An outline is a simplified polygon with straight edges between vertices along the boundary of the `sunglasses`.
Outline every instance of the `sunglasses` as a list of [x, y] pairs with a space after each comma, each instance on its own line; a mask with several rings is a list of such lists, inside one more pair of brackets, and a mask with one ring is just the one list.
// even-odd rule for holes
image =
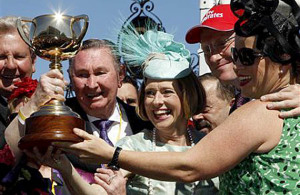
[[237, 60], [239, 59], [241, 64], [245, 66], [250, 66], [254, 64], [256, 58], [258, 57], [262, 57], [267, 56], [262, 52], [255, 52], [253, 49], [247, 48], [236, 49], [234, 46], [231, 50], [232, 59], [235, 64], [237, 64]]

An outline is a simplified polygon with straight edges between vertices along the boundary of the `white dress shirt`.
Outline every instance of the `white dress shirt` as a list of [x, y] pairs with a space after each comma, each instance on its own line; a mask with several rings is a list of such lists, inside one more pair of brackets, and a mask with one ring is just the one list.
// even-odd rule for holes
[[[108, 130], [108, 136], [111, 142], [115, 145], [118, 140], [126, 136], [133, 135], [132, 130], [128, 121], [128, 119], [125, 111], [123, 107], [117, 101], [113, 114], [107, 119], [113, 121], [113, 123]], [[92, 127], [93, 135], [100, 137], [99, 134], [99, 129], [95, 126], [92, 122], [97, 120], [101, 120], [100, 118], [92, 117], [94, 116], [87, 115], [89, 122], [91, 122], [92, 123], [91, 125]], [[121, 115], [122, 117], [122, 118], [120, 117]]]

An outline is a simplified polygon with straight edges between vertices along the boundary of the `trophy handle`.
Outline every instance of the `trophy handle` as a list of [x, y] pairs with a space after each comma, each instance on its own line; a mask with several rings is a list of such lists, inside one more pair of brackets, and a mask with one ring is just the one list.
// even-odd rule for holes
[[75, 35], [75, 34], [73, 30], [73, 24], [75, 21], [84, 20], [84, 24], [82, 28], [81, 32], [78, 38], [77, 39], [77, 44], [81, 42], [86, 33], [88, 27], [89, 21], [89, 17], [87, 15], [83, 14], [84, 15], [79, 15], [74, 17], [74, 20], [72, 20], [71, 25], [71, 27], [73, 35], [73, 40]]
[[32, 19], [24, 17], [19, 17], [17, 20], [17, 28], [20, 35], [27, 45], [28, 45], [32, 48], [33, 48], [32, 44], [27, 36], [26, 36], [24, 31], [22, 27], [22, 22], [30, 23], [34, 24], [35, 28], [36, 26]]

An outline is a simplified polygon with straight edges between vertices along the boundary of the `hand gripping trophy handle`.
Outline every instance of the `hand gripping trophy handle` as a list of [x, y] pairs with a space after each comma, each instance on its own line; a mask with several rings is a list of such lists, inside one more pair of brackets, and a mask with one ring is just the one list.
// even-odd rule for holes
[[[59, 69], [61, 72], [61, 61], [69, 59], [75, 56], [79, 49], [88, 27], [88, 16], [86, 15], [73, 16], [48, 14], [39, 16], [32, 19], [26, 18], [19, 18], [17, 21], [17, 28], [21, 37], [33, 50], [38, 56], [51, 62], [49, 66], [52, 69]], [[85, 121], [81, 119], [79, 115], [71, 110], [71, 109], [62, 102], [56, 100], [52, 100], [41, 107], [39, 111], [33, 113], [30, 117], [25, 120], [26, 135], [20, 140], [19, 145], [20, 149], [29, 149], [37, 145], [41, 150], [45, 150], [51, 142], [55, 141], [78, 142], [83, 140], [73, 133], [73, 128], [77, 127], [78, 128], [85, 129]], [[28, 33], [24, 31], [28, 26], [30, 22], [32, 24]], [[83, 19], [83, 24], [81, 28], [81, 22]]]

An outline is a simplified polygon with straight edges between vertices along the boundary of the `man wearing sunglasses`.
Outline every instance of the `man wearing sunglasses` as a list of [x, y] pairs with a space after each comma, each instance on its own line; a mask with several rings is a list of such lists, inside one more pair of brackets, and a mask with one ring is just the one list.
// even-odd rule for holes
[[[232, 84], [236, 87], [237, 91], [235, 99], [235, 103], [230, 111], [236, 110], [235, 109], [250, 100], [247, 98], [241, 97], [239, 91], [240, 83], [234, 70], [234, 61], [239, 60], [246, 65], [252, 65], [255, 58], [264, 54], [251, 51], [241, 51], [231, 50], [234, 46], [234, 39], [235, 35], [234, 30], [234, 24], [238, 19], [231, 11], [229, 4], [225, 4], [221, 5], [217, 5], [211, 8], [203, 18], [201, 24], [193, 27], [186, 33], [186, 41], [191, 44], [196, 43], [200, 43], [205, 57], [205, 60], [213, 75], [217, 77], [222, 83]], [[281, 118], [300, 115], [300, 85], [292, 85], [280, 92], [264, 96], [262, 96], [261, 100], [266, 101], [274, 101], [267, 105], [268, 109], [272, 109], [293, 108], [289, 111], [279, 113]]]

